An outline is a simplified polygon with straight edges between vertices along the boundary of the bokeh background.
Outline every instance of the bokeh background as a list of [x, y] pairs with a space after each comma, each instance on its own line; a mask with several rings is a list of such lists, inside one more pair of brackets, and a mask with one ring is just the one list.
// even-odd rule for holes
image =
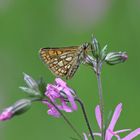
[[[102, 77], [103, 91], [105, 103], [105, 119], [111, 109], [113, 111], [116, 105], [121, 102], [123, 103], [123, 111], [115, 129], [132, 128], [132, 130], [140, 127], [140, 64], [139, 60], [140, 52], [140, 7], [140, 0], [58, 0], [43, 0], [39, 1], [33, 0], [0, 0], [0, 110], [8, 106], [17, 100], [26, 97], [26, 94], [21, 91], [18, 87], [24, 85], [23, 76], [23, 71], [37, 79], [42, 75], [48, 83], [53, 82], [55, 77], [52, 74], [43, 64], [39, 58], [38, 53], [39, 49], [43, 47], [62, 47], [74, 45], [79, 45], [85, 42], [91, 41], [91, 34], [95, 35], [102, 47], [107, 44], [108, 44], [109, 51], [128, 51], [129, 58], [126, 63], [114, 66], [103, 65]], [[53, 140], [57, 139], [62, 140], [67, 140], [71, 136], [76, 137], [72, 130], [64, 122], [62, 118], [57, 119], [47, 115], [47, 107], [40, 103], [35, 103], [28, 112], [18, 117], [14, 117], [12, 120], [4, 122], [0, 122], [0, 140], [45, 140], [49, 139]], [[92, 127], [94, 131], [99, 131], [95, 118], [94, 110], [99, 101], [98, 96], [97, 83], [95, 75], [88, 67], [81, 65], [74, 77], [68, 81], [69, 86], [75, 89], [85, 104]], [[79, 108], [77, 112], [66, 114], [67, 117], [71, 120], [81, 133], [88, 131]], [[136, 138], [136, 140], [140, 139], [140, 136]]]

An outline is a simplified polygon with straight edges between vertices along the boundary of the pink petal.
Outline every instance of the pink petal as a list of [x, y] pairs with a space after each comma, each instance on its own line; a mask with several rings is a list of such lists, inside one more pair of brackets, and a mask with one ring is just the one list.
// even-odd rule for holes
[[115, 132], [114, 132], [109, 129], [107, 129], [106, 132], [105, 140], [111, 140], [113, 136], [117, 138], [117, 140], [121, 140], [120, 136]]
[[65, 101], [61, 100], [63, 101], [61, 101], [63, 109], [65, 112], [72, 112], [73, 110], [67, 105]]
[[121, 140], [120, 136], [118, 135], [113, 135], [118, 139], [116, 140]]
[[59, 98], [60, 96], [59, 92], [60, 92], [58, 88], [56, 88], [58, 87], [51, 84], [48, 84], [47, 87], [47, 91], [46, 89], [45, 95], [49, 97], [51, 96], [53, 98]]
[[124, 132], [131, 131], [131, 129], [125, 129], [121, 130], [115, 131], [116, 134], [123, 133]]
[[53, 107], [48, 110], [48, 114], [52, 116], [57, 117], [57, 118], [60, 117], [60, 113]]
[[[60, 117], [60, 114], [52, 104], [47, 101], [43, 101], [43, 103], [47, 104], [48, 108], [49, 108], [47, 112], [49, 115], [59, 118], [57, 117]], [[56, 106], [61, 110], [62, 109], [61, 106]]]
[[113, 135], [113, 134], [109, 132], [113, 132], [115, 125], [119, 117], [122, 110], [122, 103], [120, 103], [120, 105], [119, 103], [115, 109], [112, 119], [106, 132], [106, 136], [104, 137], [108, 140], [112, 140], [111, 139]]
[[71, 92], [71, 89], [67, 86], [66, 82], [59, 78], [57, 78], [55, 79], [56, 85], [57, 85], [59, 89], [60, 86], [62, 91], [63, 90], [67, 96], [68, 99], [70, 103], [73, 110], [77, 110], [77, 106], [75, 102], [74, 98]]
[[12, 113], [13, 107], [9, 107], [5, 109], [0, 115], [0, 121], [3, 121], [11, 119], [13, 116], [13, 111]]
[[64, 93], [65, 92], [70, 103], [73, 110], [77, 110], [77, 106], [73, 96], [69, 90], [70, 89], [64, 89]]
[[64, 88], [68, 86], [67, 85], [65, 81], [64, 81], [60, 78], [56, 78], [55, 81], [57, 86], [60, 86]]
[[108, 128], [109, 129], [112, 131], [113, 131], [116, 123], [119, 117], [122, 110], [122, 103], [120, 103], [120, 105], [119, 103], [115, 109], [113, 116]]
[[121, 140], [130, 140], [134, 138], [139, 135], [140, 135], [140, 128], [137, 129], [133, 131], [125, 137]]
[[95, 109], [95, 111], [96, 119], [100, 129], [101, 129], [101, 117], [100, 106], [98, 104]]
[[112, 138], [115, 134], [114, 132], [109, 129], [107, 129], [106, 132], [105, 136], [105, 140], [111, 140]]
[[83, 134], [84, 136], [84, 140], [88, 140], [87, 136], [84, 132]]

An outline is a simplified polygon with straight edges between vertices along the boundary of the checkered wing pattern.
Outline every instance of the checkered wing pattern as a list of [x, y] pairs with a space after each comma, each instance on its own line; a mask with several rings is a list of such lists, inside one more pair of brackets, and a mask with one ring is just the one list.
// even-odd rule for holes
[[83, 46], [71, 46], [73, 47], [59, 48], [42, 48], [39, 53], [41, 58], [45, 64], [47, 64], [49, 68], [52, 72], [54, 74], [59, 77], [66, 77], [66, 79], [71, 79], [77, 70], [82, 61], [81, 61], [84, 56], [83, 57], [85, 49], [84, 51], [84, 49]]

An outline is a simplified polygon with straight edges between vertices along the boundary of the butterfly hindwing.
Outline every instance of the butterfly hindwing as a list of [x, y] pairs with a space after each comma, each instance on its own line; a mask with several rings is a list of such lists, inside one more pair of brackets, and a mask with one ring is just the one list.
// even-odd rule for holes
[[79, 66], [81, 62], [81, 58], [83, 57], [84, 51], [82, 46], [71, 46], [73, 47], [59, 48], [42, 48], [40, 51], [40, 56], [44, 63], [48, 65], [49, 68], [53, 73], [54, 74], [59, 77], [66, 77], [66, 79], [70, 79], [75, 73]]
[[62, 77], [67, 75], [68, 72], [72, 65], [72, 62], [78, 46], [73, 46], [75, 47], [65, 48], [50, 48], [52, 49], [46, 48], [42, 48], [40, 51], [40, 56], [44, 63], [47, 64], [48, 64], [49, 69], [57, 76], [58, 76]]

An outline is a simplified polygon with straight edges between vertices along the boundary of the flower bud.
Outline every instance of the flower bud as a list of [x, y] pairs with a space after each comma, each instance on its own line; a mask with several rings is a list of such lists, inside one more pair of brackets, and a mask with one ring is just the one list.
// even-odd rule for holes
[[11, 119], [13, 115], [13, 110], [12, 112], [13, 107], [9, 107], [5, 109], [4, 109], [2, 113], [0, 115], [0, 121], [3, 121]]
[[29, 88], [36, 90], [38, 90], [38, 85], [36, 81], [31, 77], [28, 75], [24, 73], [24, 79]]
[[101, 50], [100, 55], [101, 60], [104, 61], [105, 58], [107, 54], [107, 47], [109, 46], [105, 45], [103, 49]]
[[9, 107], [3, 110], [3, 111], [0, 115], [0, 121], [3, 121], [11, 119], [13, 116], [21, 114], [28, 110], [31, 105], [31, 101], [27, 99], [22, 99], [16, 102], [16, 103]]
[[92, 53], [95, 58], [99, 57], [100, 51], [100, 47], [99, 42], [95, 39], [97, 38], [93, 38], [91, 47]]
[[96, 70], [97, 64], [96, 59], [92, 57], [89, 55], [88, 54], [85, 58], [84, 63], [85, 63], [92, 67], [96, 74]]
[[18, 101], [12, 106], [13, 108], [13, 110], [11, 110], [15, 113], [14, 114], [18, 115], [23, 113], [27, 111], [31, 106], [31, 100], [27, 99], [22, 99]]
[[110, 52], [112, 53], [108, 53], [105, 59], [105, 60], [108, 64], [113, 65], [124, 62], [125, 61], [128, 59], [128, 56], [126, 52]]
[[42, 77], [41, 77], [38, 82], [38, 88], [40, 92], [40, 93], [44, 94], [46, 90], [46, 83]]

